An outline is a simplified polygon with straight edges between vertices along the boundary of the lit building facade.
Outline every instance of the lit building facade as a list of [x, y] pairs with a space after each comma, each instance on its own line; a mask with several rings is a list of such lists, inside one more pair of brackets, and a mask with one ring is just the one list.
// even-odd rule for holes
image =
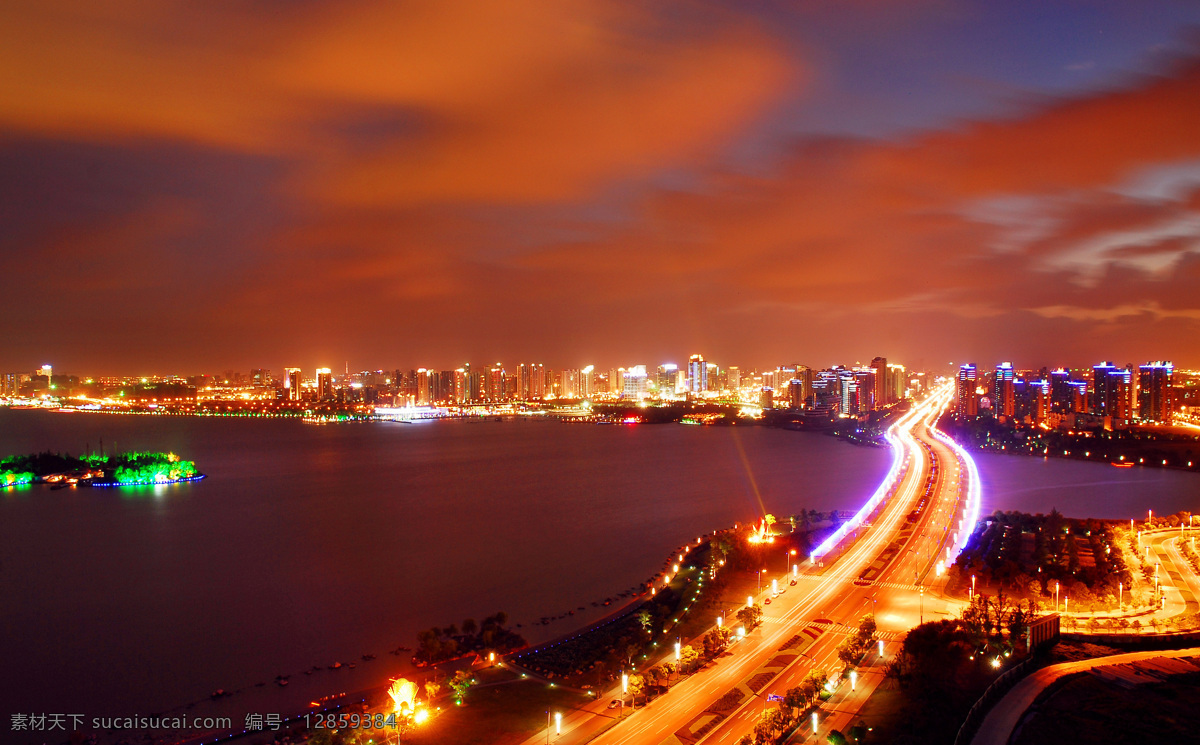
[[971, 363], [960, 366], [957, 379], [956, 398], [956, 417], [972, 419], [978, 417], [977, 371], [976, 365]]
[[1012, 418], [1015, 412], [1014, 383], [1015, 379], [1014, 370], [1011, 362], [1003, 362], [996, 366], [993, 383], [993, 411], [997, 417], [1002, 417], [1006, 420]]

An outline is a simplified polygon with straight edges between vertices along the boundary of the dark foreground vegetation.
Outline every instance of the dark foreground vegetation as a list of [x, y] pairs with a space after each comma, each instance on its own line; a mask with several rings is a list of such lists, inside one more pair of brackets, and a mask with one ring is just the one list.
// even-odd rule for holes
[[1092, 519], [1070, 519], [1053, 510], [1047, 515], [998, 511], [982, 521], [966, 547], [949, 571], [951, 586], [969, 585], [971, 575], [975, 575], [977, 585], [1001, 588], [1019, 597], [1053, 601], [1056, 586], [1061, 597], [1071, 596], [1072, 606], [1084, 610], [1099, 602], [1116, 604], [1120, 591], [1131, 592], [1133, 577], [1124, 557], [1123, 545], [1115, 530], [1117, 522]]
[[418, 646], [413, 660], [421, 665], [436, 663], [474, 653], [484, 655], [494, 652], [497, 656], [525, 647], [526, 643], [521, 635], [507, 628], [508, 618], [506, 613], [498, 612], [478, 623], [473, 619], [465, 619], [460, 627], [452, 624], [446, 627], [435, 627], [417, 633]]

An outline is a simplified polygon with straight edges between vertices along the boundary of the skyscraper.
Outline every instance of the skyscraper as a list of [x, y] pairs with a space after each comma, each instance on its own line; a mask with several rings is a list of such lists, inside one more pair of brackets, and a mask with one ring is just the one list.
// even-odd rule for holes
[[741, 386], [740, 368], [737, 366], [730, 366], [727, 372], [728, 386], [731, 390], [736, 392]]
[[878, 370], [873, 368], [855, 370], [858, 398], [857, 414], [865, 414], [876, 409], [881, 405], [877, 395], [880, 390], [878, 382], [880, 377]]
[[576, 399], [581, 397], [580, 386], [580, 371], [577, 369], [564, 369], [561, 374], [561, 381], [559, 393], [560, 398]]
[[887, 383], [888, 377], [888, 366], [886, 358], [882, 357], [875, 357], [871, 363], [874, 373], [874, 405], [878, 408], [894, 402], [890, 397]]
[[978, 417], [978, 398], [976, 390], [977, 384], [977, 369], [975, 364], [969, 363], [961, 366], [958, 373], [957, 386], [956, 417], [973, 419]]
[[788, 395], [790, 408], [798, 410], [804, 408], [805, 402], [807, 397], [804, 394], [804, 384], [802, 380], [797, 378], [790, 381], [788, 385]]
[[702, 355], [695, 354], [690, 357], [688, 365], [688, 379], [689, 391], [694, 394], [704, 392], [708, 390], [708, 368]]
[[300, 368], [285, 368], [284, 380], [283, 385], [286, 399], [290, 401], [298, 401], [301, 399], [302, 385]]
[[1109, 377], [1109, 373], [1118, 369], [1110, 360], [1093, 366], [1093, 372], [1091, 406], [1091, 413], [1101, 416], [1111, 416], [1111, 410], [1113, 406], [1113, 400], [1112, 381]]
[[1138, 415], [1140, 419], [1167, 423], [1171, 422], [1171, 387], [1173, 375], [1173, 364], [1168, 361], [1156, 361], [1141, 365], [1139, 369], [1137, 401], [1138, 399]]
[[839, 400], [840, 404], [839, 409], [842, 414], [855, 415], [859, 413], [859, 404], [861, 393], [859, 386], [859, 380], [851, 370], [844, 370], [839, 373], [838, 382]]
[[993, 384], [993, 411], [997, 417], [1002, 417], [1006, 420], [1012, 418], [1015, 410], [1014, 389], [1014, 371], [1011, 362], [1003, 362], [996, 366]]
[[1050, 373], [1050, 412], [1058, 414], [1068, 414], [1073, 411], [1074, 399], [1074, 391], [1071, 385], [1071, 373], [1062, 367]]
[[675, 397], [678, 372], [677, 364], [672, 363], [665, 363], [658, 366], [655, 381], [659, 396], [668, 398]]
[[502, 364], [498, 362], [490, 368], [487, 381], [486, 393], [486, 397], [489, 402], [494, 403], [503, 401], [506, 397], [505, 372]]
[[594, 365], [588, 365], [580, 370], [580, 392], [583, 398], [591, 400], [595, 393], [595, 370]]
[[634, 365], [623, 373], [623, 381], [624, 385], [622, 394], [624, 398], [632, 400], [640, 400], [646, 397], [648, 390], [648, 383], [645, 365]]
[[332, 401], [334, 397], [332, 372], [330, 368], [319, 368], [316, 370], [317, 392], [318, 401]]

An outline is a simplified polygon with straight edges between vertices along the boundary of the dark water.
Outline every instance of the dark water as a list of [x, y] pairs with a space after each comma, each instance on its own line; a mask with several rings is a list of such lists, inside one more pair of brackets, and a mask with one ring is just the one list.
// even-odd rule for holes
[[1173, 514], [1183, 510], [1200, 512], [1200, 474], [1179, 470], [1141, 467], [1121, 468], [1075, 460], [1017, 455], [975, 454], [983, 485], [983, 515], [998, 509], [1048, 513], [1053, 507], [1070, 517], [1090, 517], [1114, 519], [1145, 517], [1147, 509], [1153, 509], [1156, 515]]
[[[766, 509], [782, 516], [800, 509], [854, 508], [872, 491], [889, 464], [887, 451], [851, 446], [821, 435], [754, 428], [583, 425], [541, 421], [312, 426], [292, 421], [123, 416], [0, 410], [0, 453], [96, 448], [101, 436], [107, 448], [171, 450], [196, 461], [209, 478], [196, 484], [107, 490], [34, 487], [0, 493], [0, 674], [1, 730], [11, 712], [117, 715], [146, 714], [204, 698], [217, 688], [245, 691], [221, 707], [229, 713], [288, 711], [323, 693], [359, 690], [401, 670], [401, 659], [385, 653], [400, 644], [413, 646], [416, 630], [506, 611], [531, 641], [553, 637], [601, 613], [590, 605], [652, 576], [671, 550], [713, 529], [762, 514], [746, 471], [752, 473]], [[286, 690], [272, 684], [272, 677], [334, 662], [358, 662], [358, 668], [295, 676]], [[548, 627], [529, 627], [529, 621], [583, 606], [586, 611]], [[371, 663], [358, 660], [365, 652], [380, 656]]]

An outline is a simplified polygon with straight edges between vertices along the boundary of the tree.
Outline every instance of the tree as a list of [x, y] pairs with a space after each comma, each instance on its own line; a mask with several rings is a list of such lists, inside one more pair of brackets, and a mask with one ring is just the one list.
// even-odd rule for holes
[[737, 611], [736, 616], [738, 620], [746, 626], [747, 630], [751, 629], [759, 623], [763, 614], [763, 610], [761, 606], [757, 604], [749, 607], [744, 606]]
[[637, 697], [643, 693], [645, 685], [645, 681], [641, 675], [634, 674], [629, 676], [628, 683], [628, 689], [632, 699], [633, 704], [636, 708]]
[[458, 670], [449, 682], [449, 686], [453, 692], [457, 703], [461, 703], [466, 695], [467, 691], [475, 682], [468, 670]]
[[463, 634], [469, 636], [474, 636], [478, 629], [475, 619], [467, 618], [462, 623], [461, 629]]
[[431, 679], [424, 684], [427, 701], [432, 701], [440, 693], [441, 685], [436, 679]]
[[638, 612], [637, 617], [639, 623], [647, 634], [651, 634], [654, 620], [654, 616], [649, 609], [644, 608]]
[[877, 625], [873, 614], [866, 614], [860, 621], [858, 632], [858, 638], [868, 643], [873, 640], [877, 630]]
[[835, 729], [829, 732], [826, 738], [827, 742], [831, 745], [847, 745], [847, 739], [840, 731]]
[[698, 654], [694, 647], [690, 645], [684, 645], [680, 651], [680, 660], [683, 666], [690, 669], [692, 664], [698, 659]]

